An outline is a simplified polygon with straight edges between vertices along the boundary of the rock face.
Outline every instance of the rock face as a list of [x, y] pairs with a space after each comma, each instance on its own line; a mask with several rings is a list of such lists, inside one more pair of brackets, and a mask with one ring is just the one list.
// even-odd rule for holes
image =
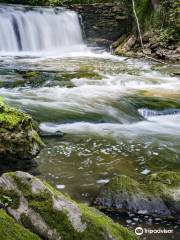
[[36, 130], [36, 128], [30, 116], [11, 107], [10, 107], [0, 100], [0, 171], [11, 169], [27, 169], [32, 163], [32, 158], [36, 156], [39, 152], [43, 144]]
[[42, 239], [58, 240], [62, 239], [67, 240], [71, 239], [84, 240], [126, 240], [137, 239], [135, 235], [125, 228], [120, 225], [115, 223], [110, 219], [96, 209], [88, 207], [83, 204], [77, 204], [68, 197], [63, 195], [45, 182], [43, 182], [29, 174], [24, 172], [16, 171], [18, 172], [3, 174], [0, 178], [0, 200], [1, 206], [6, 209], [7, 213], [13, 217], [19, 224], [23, 225], [31, 231], [37, 234]]
[[111, 181], [104, 186], [95, 200], [94, 205], [100, 209], [111, 211], [115, 211], [132, 213], [139, 214], [162, 217], [172, 217], [179, 218], [180, 210], [180, 173], [170, 172], [162, 172], [148, 176], [146, 180], [142, 182], [138, 182], [124, 175], [114, 177]]
[[127, 3], [121, 3], [103, 3], [83, 5], [74, 5], [70, 7], [79, 13], [82, 17], [82, 21], [84, 28], [85, 35], [89, 43], [96, 44], [100, 46], [104, 46], [106, 47], [119, 38], [123, 33], [127, 33], [131, 27], [132, 21], [131, 8], [129, 8]]
[[117, 55], [128, 57], [139, 57], [150, 56], [159, 59], [169, 60], [175, 62], [180, 60], [180, 56], [178, 46], [180, 45], [176, 44], [170, 44], [166, 46], [163, 47], [158, 41], [152, 40], [152, 36], [148, 33], [149, 32], [145, 33], [143, 37], [144, 48], [142, 51], [138, 37], [134, 34], [124, 34], [119, 37], [111, 46], [112, 50], [116, 56]]

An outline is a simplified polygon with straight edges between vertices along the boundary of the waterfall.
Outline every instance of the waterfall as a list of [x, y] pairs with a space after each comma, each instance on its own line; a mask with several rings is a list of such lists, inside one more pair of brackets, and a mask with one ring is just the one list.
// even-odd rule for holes
[[34, 8], [18, 6], [12, 6], [0, 5], [0, 52], [61, 52], [74, 49], [77, 50], [83, 45], [83, 41], [80, 23], [79, 22], [78, 14], [74, 11], [66, 10], [62, 8], [50, 8], [34, 7]]

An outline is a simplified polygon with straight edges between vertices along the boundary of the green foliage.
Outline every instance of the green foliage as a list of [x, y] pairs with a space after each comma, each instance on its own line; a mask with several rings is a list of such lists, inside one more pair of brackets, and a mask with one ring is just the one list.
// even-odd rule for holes
[[10, 207], [14, 209], [18, 208], [19, 204], [19, 196], [16, 192], [8, 190], [3, 190], [5, 189], [0, 188], [0, 203], [6, 206], [6, 207]]
[[161, 46], [165, 46], [170, 42], [178, 40], [180, 36], [179, 35], [179, 15], [178, 17], [179, 11], [179, 4], [177, 0], [170, 0], [160, 1], [160, 5], [158, 9], [154, 10], [151, 3], [151, 0], [136, 0], [136, 9], [139, 21], [140, 21], [141, 28], [145, 31], [150, 31], [152, 32], [151, 37], [152, 35], [152, 42], [156, 42], [160, 43]]

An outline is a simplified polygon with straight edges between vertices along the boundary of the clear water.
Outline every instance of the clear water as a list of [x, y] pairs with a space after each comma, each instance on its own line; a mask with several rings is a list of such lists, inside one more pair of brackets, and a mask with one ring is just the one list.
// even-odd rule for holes
[[[30, 113], [39, 124], [42, 131], [50, 133], [52, 137], [44, 138], [45, 147], [37, 158], [41, 178], [48, 180], [61, 191], [67, 193], [75, 200], [91, 203], [102, 185], [110, 180], [114, 175], [125, 174], [138, 180], [144, 178], [151, 173], [162, 170], [171, 170], [178, 171], [180, 166], [180, 112], [180, 85], [179, 78], [171, 74], [179, 69], [177, 65], [164, 66], [142, 60], [136, 60], [113, 56], [99, 49], [89, 49], [82, 43], [71, 50], [59, 48], [56, 52], [47, 50], [31, 52], [16, 50], [12, 55], [10, 51], [0, 52], [0, 95], [9, 103]], [[179, 234], [179, 223], [171, 223], [148, 219], [140, 219], [135, 216], [112, 216], [118, 221], [131, 228], [141, 225], [153, 228], [164, 227], [169, 228], [173, 227], [174, 235], [147, 235], [144, 239], [176, 239]], [[65, 133], [63, 137], [52, 136], [58, 131]], [[75, 17], [74, 13], [70, 13]]]

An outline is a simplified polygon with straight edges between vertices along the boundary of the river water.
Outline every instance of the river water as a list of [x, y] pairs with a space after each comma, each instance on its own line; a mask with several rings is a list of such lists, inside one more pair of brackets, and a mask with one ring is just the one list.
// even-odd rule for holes
[[[62, 10], [56, 14], [49, 8], [42, 14], [39, 8], [26, 11], [19, 7], [15, 9], [11, 7], [3, 6], [0, 10], [0, 18], [7, 22], [10, 29], [0, 36], [0, 95], [9, 103], [29, 113], [39, 124], [41, 130], [49, 136], [44, 138], [46, 145], [37, 158], [40, 177], [49, 181], [61, 191], [69, 194], [73, 199], [83, 202], [91, 203], [100, 188], [114, 176], [118, 174], [125, 174], [138, 180], [145, 178], [148, 174], [162, 170], [178, 170], [180, 166], [180, 82], [177, 74], [179, 65], [164, 65], [144, 60], [130, 59], [114, 56], [98, 48], [88, 48], [84, 42], [77, 16], [74, 12]], [[179, 223], [164, 222], [150, 218], [142, 219], [136, 216], [126, 217], [112, 216], [118, 221], [131, 228], [141, 225], [153, 228], [165, 226], [174, 229], [175, 233], [170, 236], [146, 236], [145, 239], [177, 239], [179, 232]], [[37, 31], [37, 27], [50, 20], [56, 27], [60, 21], [64, 27], [53, 30], [53, 38], [49, 37], [50, 31], [46, 29]], [[25, 34], [22, 25], [30, 27]], [[9, 39], [7, 34], [11, 33], [14, 39]], [[11, 18], [15, 19], [16, 32]], [[9, 12], [9, 19], [3, 17]], [[0, 28], [5, 29], [1, 20]], [[17, 35], [22, 39], [20, 43]], [[60, 132], [65, 133], [62, 137]], [[8, 40], [3, 42], [3, 38]]]

